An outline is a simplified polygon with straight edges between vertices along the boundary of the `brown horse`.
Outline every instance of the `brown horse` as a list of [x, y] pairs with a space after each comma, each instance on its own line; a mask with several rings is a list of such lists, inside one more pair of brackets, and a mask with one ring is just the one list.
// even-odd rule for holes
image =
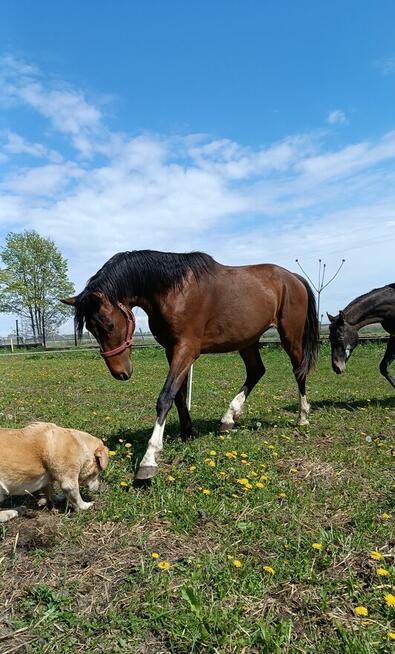
[[192, 423], [186, 404], [187, 376], [192, 363], [203, 353], [239, 351], [246, 368], [246, 379], [241, 389], [231, 402], [221, 421], [221, 430], [231, 429], [240, 415], [246, 398], [265, 372], [259, 351], [259, 337], [271, 326], [277, 327], [284, 348], [290, 357], [299, 390], [299, 424], [306, 424], [309, 410], [305, 388], [306, 377], [316, 359], [319, 345], [317, 312], [313, 293], [303, 278], [278, 266], [269, 264], [234, 267], [221, 265], [205, 253], [178, 254], [144, 250], [116, 254], [89, 280], [85, 289], [75, 297], [63, 301], [75, 307], [75, 318], [80, 335], [84, 325], [97, 339], [109, 370], [116, 379], [127, 380], [132, 372], [129, 356], [134, 325], [133, 306], [140, 306], [148, 315], [150, 328], [156, 339], [165, 349], [170, 369], [157, 403], [157, 418], [148, 446], [137, 473], [137, 479], [150, 479], [157, 471], [157, 457], [161, 451], [166, 417], [174, 401], [178, 410], [182, 437], [186, 439], [192, 432]]

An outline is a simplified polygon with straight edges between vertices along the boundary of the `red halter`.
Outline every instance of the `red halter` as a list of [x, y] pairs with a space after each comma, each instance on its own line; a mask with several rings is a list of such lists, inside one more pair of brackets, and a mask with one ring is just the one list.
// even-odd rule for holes
[[117, 347], [111, 350], [106, 351], [100, 350], [101, 356], [104, 358], [108, 358], [116, 355], [121, 353], [128, 348], [132, 346], [132, 335], [134, 331], [135, 327], [135, 318], [133, 312], [127, 307], [121, 303], [117, 302], [118, 307], [124, 315], [127, 321], [127, 332], [125, 341]]

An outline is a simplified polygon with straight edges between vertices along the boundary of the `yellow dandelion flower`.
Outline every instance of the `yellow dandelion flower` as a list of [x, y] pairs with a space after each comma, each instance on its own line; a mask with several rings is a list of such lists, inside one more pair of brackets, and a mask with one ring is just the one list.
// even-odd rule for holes
[[381, 518], [384, 520], [389, 520], [391, 517], [391, 515], [385, 512], [381, 514]]
[[210, 450], [210, 453], [209, 451], [210, 456], [216, 456], [217, 454], [218, 453], [214, 450]]
[[167, 571], [168, 570], [172, 567], [171, 563], [167, 561], [162, 561], [158, 563], [157, 566], [159, 569]]
[[278, 497], [283, 499], [287, 497], [287, 494], [283, 492], [282, 492], [278, 494]]
[[171, 475], [168, 475], [167, 478], [167, 480], [171, 482], [175, 481], [175, 477]]
[[[120, 443], [123, 443], [124, 441], [124, 439], [120, 439], [122, 438], [118, 439], [119, 444]], [[109, 418], [108, 416], [107, 418]]]
[[386, 593], [384, 596], [384, 599], [387, 606], [393, 608], [391, 607], [395, 607], [395, 595], [394, 595], [390, 593]]
[[219, 474], [220, 476], [225, 478], [227, 476], [225, 471], [219, 471]]
[[354, 614], [360, 617], [367, 617], [369, 613], [367, 608], [363, 606], [358, 606], [354, 608]]
[[233, 450], [231, 451], [234, 456], [237, 456], [238, 452], [235, 450]]
[[160, 557], [159, 553], [155, 552], [152, 552], [151, 555], [152, 559], [155, 559], [153, 560], [160, 558]]
[[249, 466], [251, 464], [245, 459], [241, 459], [240, 463], [243, 465]]
[[204, 463], [205, 462], [209, 467], [216, 467], [216, 462], [212, 459], [205, 459]]
[[383, 557], [383, 555], [379, 552], [376, 550], [374, 550], [370, 552], [370, 554], [371, 558], [376, 561], [381, 560]]
[[387, 634], [387, 638], [390, 640], [395, 640], [395, 632], [393, 632], [389, 631]]
[[234, 559], [233, 555], [228, 554], [227, 557], [228, 560], [230, 561]]
[[222, 442], [223, 441], [225, 440], [225, 436], [221, 435], [220, 434], [219, 438]]
[[132, 455], [129, 453], [127, 453], [125, 457], [125, 458], [130, 459], [131, 459]]
[[132, 447], [131, 443], [126, 443], [125, 446], [125, 448], [131, 448]]
[[275, 570], [272, 566], [266, 565], [264, 567], [263, 565], [263, 570], [268, 573], [272, 575], [275, 575]]
[[291, 468], [290, 471], [292, 473], [297, 473], [298, 471], [298, 469], [296, 468]]
[[192, 472], [196, 470], [196, 466], [195, 465], [191, 465], [190, 467], [189, 465], [189, 471]]
[[255, 485], [257, 488], [261, 489], [265, 487], [265, 485], [261, 482], [256, 482]]
[[250, 474], [250, 476], [255, 477], [259, 476], [258, 475], [255, 471], [251, 471]]
[[242, 565], [241, 561], [237, 559], [234, 559], [232, 562], [235, 567], [240, 568]]
[[240, 457], [244, 459], [247, 458], [248, 458], [248, 454], [246, 453], [242, 453], [241, 452]]
[[110, 449], [108, 453], [110, 457], [112, 457], [116, 456], [116, 451], [111, 450]]
[[275, 450], [275, 446], [271, 444], [270, 445], [269, 443], [268, 448], [273, 450], [274, 448]]
[[129, 487], [129, 483], [126, 481], [122, 480], [119, 485], [124, 488]]
[[233, 454], [233, 452], [229, 452], [231, 451], [227, 452], [226, 451], [225, 455], [228, 459], [232, 459], [236, 458], [236, 455]]
[[260, 481], [265, 481], [269, 480], [269, 477], [266, 475], [261, 475], [260, 477]]
[[210, 495], [211, 494], [211, 490], [207, 489], [203, 488], [205, 489], [202, 489], [202, 493], [206, 495]]
[[111, 417], [110, 416], [106, 416], [105, 419], [106, 420], [111, 420]]
[[376, 573], [380, 576], [389, 576], [389, 571], [384, 568], [381, 567], [376, 569]]
[[322, 548], [322, 544], [317, 542], [313, 543], [312, 543], [311, 547], [316, 550], [321, 550]]

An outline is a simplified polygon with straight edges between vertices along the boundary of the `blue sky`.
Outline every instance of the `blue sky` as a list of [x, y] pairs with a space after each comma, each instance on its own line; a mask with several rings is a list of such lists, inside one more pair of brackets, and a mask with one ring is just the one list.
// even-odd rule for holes
[[[358, 294], [392, 281], [395, 238], [395, 87], [394, 2], [338, 2], [288, 1], [154, 2], [30, 2], [2, 0], [0, 12], [0, 242], [8, 231], [32, 228], [52, 237], [69, 260], [71, 276], [78, 289], [114, 251], [147, 247], [178, 251], [204, 249], [223, 262], [237, 264], [272, 261], [293, 269], [298, 256], [309, 273], [315, 275], [319, 256], [334, 270], [342, 257], [347, 258], [342, 274], [323, 296], [323, 309], [335, 312]], [[1, 316], [0, 333], [7, 332], [13, 318]]]

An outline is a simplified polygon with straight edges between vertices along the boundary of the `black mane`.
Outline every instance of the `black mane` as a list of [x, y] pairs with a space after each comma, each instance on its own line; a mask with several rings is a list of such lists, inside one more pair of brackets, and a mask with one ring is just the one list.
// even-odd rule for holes
[[108, 260], [96, 274], [89, 279], [85, 288], [76, 298], [75, 309], [75, 321], [79, 335], [81, 335], [86, 318], [94, 316], [98, 308], [98, 301], [94, 293], [101, 290], [113, 305], [118, 301], [123, 301], [128, 297], [136, 295], [147, 298], [151, 298], [154, 294], [181, 287], [188, 273], [192, 272], [197, 282], [203, 276], [212, 272], [216, 264], [212, 257], [202, 252], [182, 253], [172, 253], [149, 250], [124, 251], [116, 254]]
[[358, 304], [366, 299], [370, 299], [374, 294], [384, 292], [388, 289], [392, 289], [395, 290], [395, 283], [391, 283], [382, 287], [376, 288], [366, 293], [361, 295], [354, 299], [347, 305], [343, 311], [345, 312], [352, 308], [357, 304]]

